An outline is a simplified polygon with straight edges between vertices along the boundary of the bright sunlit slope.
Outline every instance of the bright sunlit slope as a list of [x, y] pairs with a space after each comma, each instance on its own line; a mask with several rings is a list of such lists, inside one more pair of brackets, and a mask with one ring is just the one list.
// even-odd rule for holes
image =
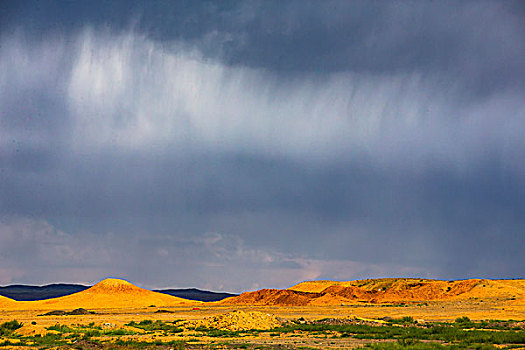
[[118, 279], [105, 279], [90, 288], [80, 292], [62, 297], [37, 301], [22, 301], [7, 305], [7, 308], [18, 309], [68, 309], [83, 308], [87, 309], [110, 308], [134, 308], [147, 307], [152, 305], [159, 306], [173, 306], [197, 304], [201, 302], [188, 300], [140, 288], [126, 281]]
[[13, 305], [16, 304], [16, 301], [6, 297], [2, 296], [0, 296], [0, 308], [8, 308]]
[[406, 278], [383, 278], [340, 282], [336, 281], [307, 281], [283, 290], [275, 290], [265, 289], [257, 291], [244, 293], [235, 297], [225, 299], [220, 303], [228, 305], [268, 305], [283, 306], [332, 305], [366, 303], [398, 303], [413, 302], [468, 300], [491, 301], [506, 303], [522, 304], [525, 299], [525, 280], [501, 280], [471, 279], [452, 281]]
[[509, 300], [519, 300], [525, 297], [525, 280], [502, 280], [472, 279], [452, 281], [406, 278], [385, 278], [383, 279], [371, 279], [341, 282], [337, 281], [311, 281], [303, 282], [289, 288], [288, 290], [295, 291], [336, 295], [345, 298], [349, 301], [384, 302], [452, 300], [475, 298]]

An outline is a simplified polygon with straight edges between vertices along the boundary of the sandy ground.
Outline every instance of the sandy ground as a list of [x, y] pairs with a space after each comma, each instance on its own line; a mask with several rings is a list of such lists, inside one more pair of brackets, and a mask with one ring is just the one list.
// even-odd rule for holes
[[[304, 317], [305, 319], [340, 318], [355, 316], [369, 318], [396, 317], [410, 316], [416, 319], [431, 321], [440, 321], [453, 320], [459, 317], [466, 316], [474, 320], [490, 319], [505, 320], [511, 319], [518, 320], [525, 320], [525, 303], [508, 303], [493, 301], [481, 302], [474, 300], [470, 301], [451, 301], [429, 302], [425, 305], [418, 304], [409, 306], [384, 306], [372, 304], [364, 305], [322, 306], [289, 307], [279, 306], [223, 306], [211, 304], [198, 305], [198, 310], [194, 310], [195, 306], [167, 306], [132, 308], [101, 308], [89, 309], [97, 314], [69, 316], [38, 316], [55, 309], [41, 310], [0, 310], [0, 323], [15, 319], [26, 324], [33, 321], [46, 326], [58, 323], [64, 324], [87, 323], [93, 322], [98, 323], [110, 322], [119, 325], [133, 321], [138, 321], [146, 319], [157, 320], [173, 320], [177, 319], [194, 320], [235, 310], [258, 311], [269, 313], [284, 319], [288, 320]], [[157, 313], [158, 310], [167, 310], [173, 313]]]

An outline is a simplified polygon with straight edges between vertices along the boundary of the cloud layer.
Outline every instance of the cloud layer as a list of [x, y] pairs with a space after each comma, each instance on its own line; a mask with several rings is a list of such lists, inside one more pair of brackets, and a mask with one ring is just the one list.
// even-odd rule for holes
[[327, 278], [344, 279], [402, 275], [448, 278], [485, 277], [520, 277], [522, 264], [524, 192], [525, 123], [524, 74], [523, 10], [518, 3], [468, 2], [451, 6], [409, 1], [386, 6], [328, 2], [319, 10], [304, 2], [253, 2], [235, 6], [177, 4], [176, 11], [156, 2], [149, 6], [133, 2], [128, 13], [117, 3], [106, 12], [119, 18], [96, 19], [96, 13], [70, 5], [58, 9], [48, 5], [43, 12], [20, 15], [21, 9], [10, 3], [1, 13], [11, 13], [0, 34], [0, 263], [0, 283], [90, 282], [116, 274], [149, 287], [190, 286], [237, 291], [265, 286], [282, 287], [304, 279]]

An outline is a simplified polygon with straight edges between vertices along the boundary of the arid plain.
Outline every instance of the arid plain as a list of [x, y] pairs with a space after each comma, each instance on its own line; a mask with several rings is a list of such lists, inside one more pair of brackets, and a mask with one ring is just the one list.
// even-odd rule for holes
[[[281, 333], [272, 331], [289, 325], [340, 324], [380, 327], [384, 325], [404, 326], [399, 320], [421, 327], [432, 322], [453, 322], [461, 317], [473, 321], [494, 320], [518, 322], [513, 326], [522, 332], [525, 318], [525, 280], [477, 280], [447, 281], [399, 278], [362, 280], [345, 282], [317, 281], [304, 282], [287, 289], [266, 289], [246, 293], [217, 302], [200, 302], [183, 299], [139, 288], [128, 282], [116, 279], [107, 279], [84, 291], [58, 298], [36, 301], [15, 301], [4, 297], [0, 298], [0, 323], [16, 321], [21, 324], [11, 332], [4, 332], [0, 343], [9, 348], [32, 347], [72, 347], [81, 348], [136, 345], [164, 347], [185, 346], [189, 348], [255, 348], [259, 347], [278, 348], [351, 348], [390, 340], [347, 336], [325, 327], [325, 333], [304, 332], [300, 329]], [[48, 336], [52, 339], [47, 345], [39, 342]]]

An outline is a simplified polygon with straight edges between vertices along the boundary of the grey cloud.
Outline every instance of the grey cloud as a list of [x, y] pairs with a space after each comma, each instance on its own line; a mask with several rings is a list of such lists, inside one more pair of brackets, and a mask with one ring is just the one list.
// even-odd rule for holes
[[[301, 157], [307, 154], [313, 159], [335, 160], [367, 153], [381, 162], [405, 163], [416, 157], [420, 163], [431, 157], [469, 166], [484, 157], [485, 147], [504, 148], [505, 156], [514, 152], [519, 158], [522, 141], [516, 130], [522, 128], [523, 107], [518, 93], [499, 93], [474, 105], [464, 106], [455, 98], [459, 92], [451, 81], [446, 84], [436, 84], [437, 76], [422, 76], [418, 74], [380, 76], [370, 75], [329, 75], [321, 79], [308, 75], [292, 81], [271, 73], [244, 68], [234, 68], [204, 60], [198, 51], [181, 48], [174, 54], [138, 35], [113, 36], [86, 30], [70, 45], [58, 40], [38, 50], [25, 49], [15, 39], [16, 53], [4, 49], [3, 55], [13, 59], [47, 53], [54, 46], [68, 58], [55, 54], [44, 60], [20, 64], [14, 62], [10, 70], [20, 74], [19, 81], [34, 79], [39, 92], [46, 97], [52, 91], [55, 110], [43, 110], [50, 133], [29, 118], [25, 124], [27, 132], [12, 124], [12, 116], [25, 114], [8, 102], [4, 110], [5, 128], [16, 139], [32, 145], [52, 144], [79, 153], [106, 152], [116, 147], [125, 152], [174, 150], [171, 153], [206, 152], [212, 148], [219, 153], [237, 152], [241, 148], [248, 154], [264, 154], [271, 157]], [[56, 72], [58, 82], [49, 81], [48, 76], [32, 77], [35, 71]], [[11, 73], [3, 73], [3, 83], [6, 89], [1, 99], [13, 100], [7, 92]], [[16, 97], [36, 95], [31, 91], [20, 90]], [[506, 113], [506, 122], [500, 124], [499, 113]], [[62, 62], [70, 62], [59, 71]]]
[[234, 64], [261, 66], [279, 70], [285, 74], [295, 71], [336, 72], [347, 71], [386, 74], [405, 72], [439, 73], [455, 80], [464, 89], [464, 93], [474, 96], [485, 97], [501, 89], [523, 88], [523, 66], [520, 58], [525, 54], [525, 48], [521, 39], [525, 31], [521, 15], [514, 10], [518, 2], [465, 1], [460, 4], [446, 1], [436, 2], [409, 1], [392, 3], [372, 2], [348, 2], [340, 1], [324, 2], [323, 7], [314, 2], [299, 1], [283, 3], [256, 2], [246, 6], [239, 17], [232, 16], [233, 22], [240, 21], [240, 30], [224, 31], [240, 40], [224, 40], [225, 61]]
[[267, 250], [248, 246], [240, 236], [215, 233], [175, 236], [158, 234], [121, 236], [112, 234], [105, 234], [93, 239], [85, 235], [73, 235], [59, 230], [45, 221], [16, 217], [3, 217], [0, 226], [0, 260], [2, 267], [0, 274], [3, 283], [16, 283], [27, 281], [34, 283], [44, 283], [48, 281], [79, 282], [88, 284], [97, 282], [103, 275], [135, 280], [139, 285], [151, 288], [182, 287], [191, 286], [219, 290], [226, 289], [237, 292], [264, 287], [282, 287], [308, 279], [319, 278], [359, 278], [368, 274], [389, 273], [396, 271], [422, 275], [422, 269], [395, 264], [365, 264], [349, 260], [327, 259], [318, 260], [279, 250]]
[[464, 1], [460, 3], [452, 1], [355, 2], [341, 1], [326, 1], [322, 3], [307, 1], [200, 2], [180, 1], [175, 3], [155, 2], [125, 1], [78, 3], [45, 4], [29, 2], [5, 2], [6, 27], [13, 28], [22, 25], [26, 32], [31, 32], [38, 38], [49, 33], [64, 32], [78, 34], [87, 26], [116, 33], [133, 29], [169, 47], [173, 41], [186, 42], [198, 46], [205, 56], [235, 66], [261, 67], [277, 71], [282, 75], [296, 75], [306, 71], [319, 73], [348, 71], [381, 74], [422, 72], [435, 73], [455, 79], [467, 95], [485, 97], [502, 89], [523, 88], [524, 69], [521, 63], [525, 50], [522, 38], [525, 31], [520, 1]]
[[[524, 239], [519, 233], [525, 227], [521, 214], [525, 208], [522, 183], [501, 178], [487, 170], [477, 169], [476, 176], [458, 177], [438, 170], [418, 176], [404, 172], [379, 173], [372, 165], [354, 164], [343, 169], [300, 167], [253, 159], [248, 161], [204, 159], [193, 159], [192, 165], [165, 160], [161, 171], [148, 160], [135, 160], [115, 166], [115, 158], [102, 163], [91, 163], [61, 178], [50, 174], [52, 188], [43, 188], [29, 179], [24, 182], [8, 182], [3, 190], [6, 200], [3, 212], [13, 211], [50, 218], [57, 225], [70, 231], [89, 232], [93, 238], [115, 231], [117, 241], [129, 235], [144, 235], [138, 247], [168, 245], [156, 239], [149, 241], [149, 235], [161, 234], [175, 237], [212, 231], [223, 232], [242, 238], [247, 245], [269, 251], [279, 249], [297, 256], [308, 256], [317, 260], [348, 259], [370, 264], [393, 263], [424, 267], [436, 275], [461, 276], [473, 273], [496, 277], [495, 272], [477, 270], [489, 251], [494, 260], [506, 262], [504, 273], [508, 276], [518, 273], [522, 258], [519, 249]], [[229, 246], [207, 252], [226, 262], [240, 242], [231, 238]], [[186, 240], [181, 246], [191, 248], [200, 245], [213, 247], [213, 235], [203, 240]], [[142, 249], [138, 254], [146, 259], [153, 251]], [[97, 167], [108, 170], [88, 170]], [[133, 169], [133, 176], [126, 175]]]
[[[120, 276], [151, 287], [192, 286], [237, 291], [262, 287], [282, 287], [311, 277], [344, 279], [402, 275], [446, 278], [485, 277], [520, 277], [523, 261], [524, 151], [523, 55], [521, 12], [515, 10], [516, 3], [485, 2], [441, 3], [403, 2], [393, 4], [328, 2], [314, 11], [310, 2], [264, 2], [190, 5], [181, 1], [167, 11], [160, 2], [148, 7], [137, 1], [112, 18], [124, 4], [114, 1], [100, 19], [92, 19], [98, 11], [70, 3], [61, 8], [42, 3], [43, 9], [31, 8], [22, 21], [22, 5], [2, 5], [2, 14], [15, 13], [0, 29], [0, 213], [6, 217], [0, 227], [0, 282], [93, 282], [105, 276]], [[30, 265], [43, 266], [31, 273]], [[50, 14], [59, 14], [51, 24]]]

